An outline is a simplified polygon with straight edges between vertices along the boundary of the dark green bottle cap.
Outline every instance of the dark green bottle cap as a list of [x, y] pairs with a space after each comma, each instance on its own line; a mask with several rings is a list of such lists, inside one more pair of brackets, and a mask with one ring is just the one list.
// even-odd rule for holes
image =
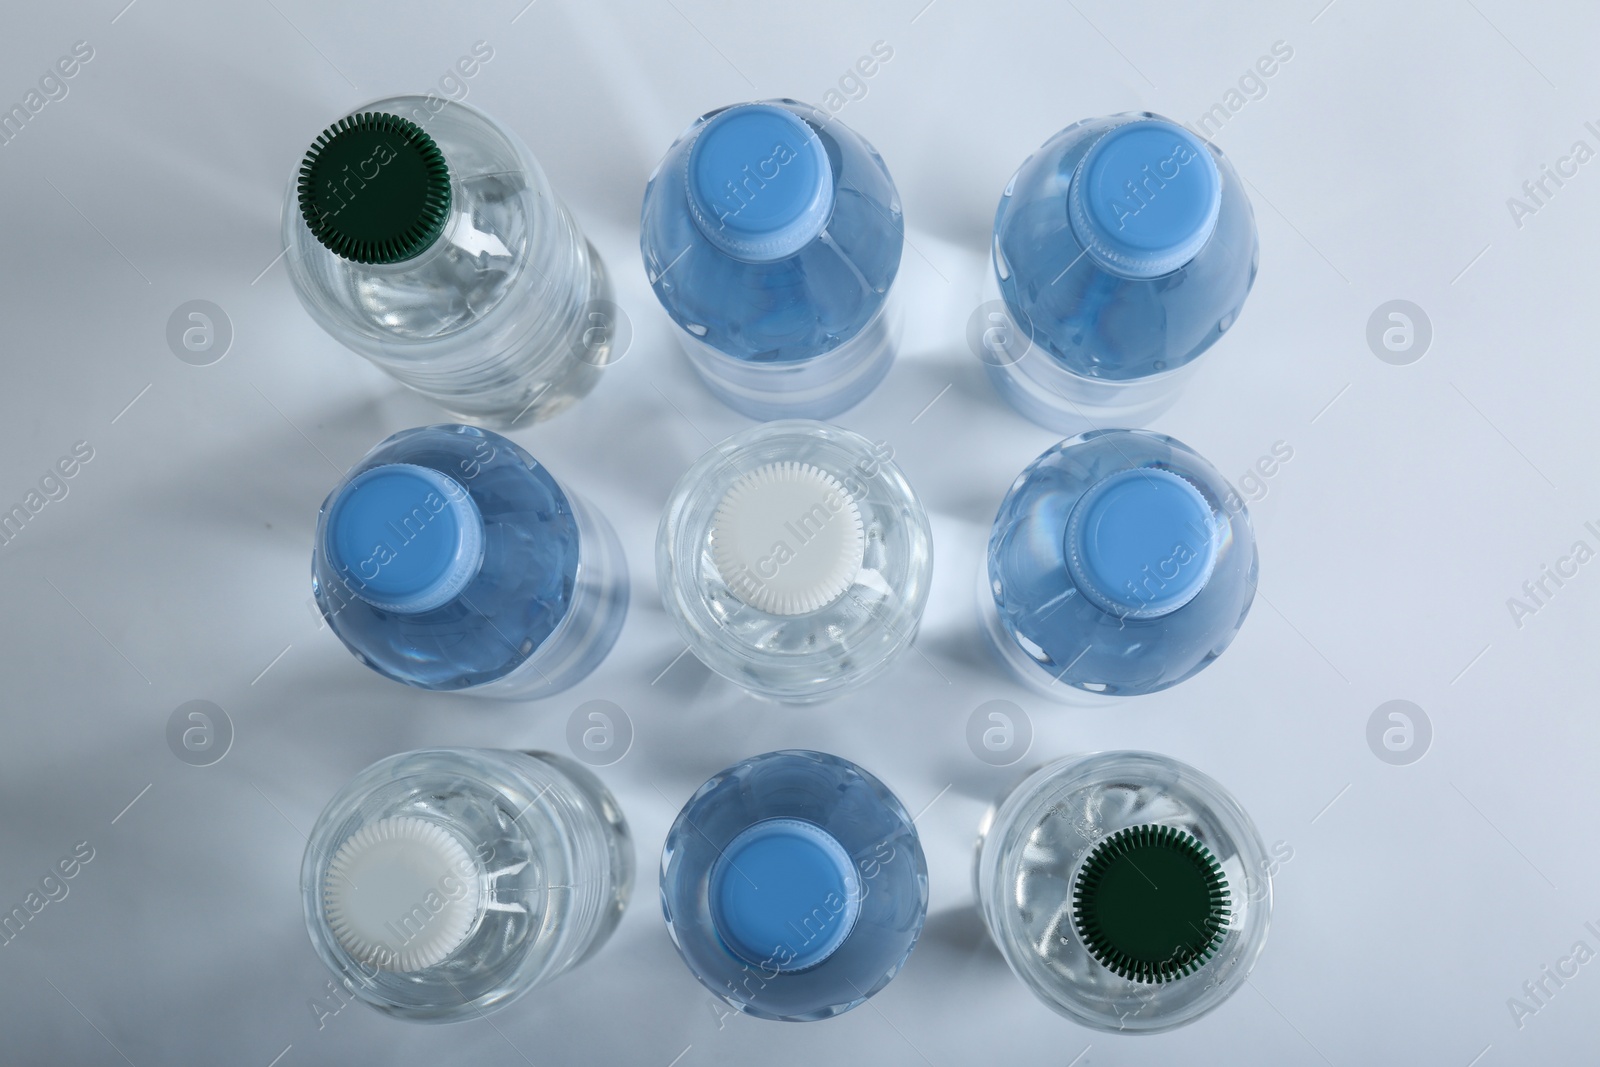
[[448, 217], [451, 200], [450, 178], [445, 159], [432, 138], [413, 121], [385, 113], [364, 113], [340, 119], [315, 139], [302, 162], [298, 183], [298, 201], [306, 224], [318, 241], [341, 258], [369, 264], [394, 264], [418, 255], [438, 238]]
[[1072, 892], [1073, 919], [1078, 935], [1091, 956], [1118, 976], [1140, 983], [1161, 983], [1191, 974], [1213, 955], [1222, 940], [1229, 913], [1230, 894], [1225, 876], [1209, 849], [1188, 832], [1169, 826], [1143, 825], [1120, 829], [1096, 845], [1082, 864]]

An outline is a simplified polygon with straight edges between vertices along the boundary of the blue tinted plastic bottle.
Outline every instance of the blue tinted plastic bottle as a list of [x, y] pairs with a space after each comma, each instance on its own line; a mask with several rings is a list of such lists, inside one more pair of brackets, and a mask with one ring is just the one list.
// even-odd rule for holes
[[629, 581], [620, 544], [610, 526], [514, 442], [492, 432], [459, 424], [405, 430], [381, 443], [350, 471], [322, 504], [312, 561], [314, 595], [327, 623], [357, 658], [390, 678], [419, 688], [523, 699], [547, 696], [575, 684], [596, 667], [615, 641], [626, 611]]
[[1253, 532], [1243, 500], [1210, 464], [1178, 440], [1146, 431], [1111, 430], [1089, 432], [1054, 446], [1023, 471], [1004, 499], [993, 526], [979, 604], [996, 649], [1024, 680], [1049, 696], [1068, 701], [1081, 693], [1122, 696], [1156, 692], [1188, 678], [1220, 655], [1239, 630], [1255, 594], [1258, 558]]
[[928, 896], [926, 862], [909, 813], [881, 782], [851, 762], [819, 752], [791, 750], [751, 757], [713, 777], [696, 792], [671, 827], [662, 855], [661, 894], [668, 930], [689, 969], [712, 992], [737, 1009], [760, 1018], [794, 1021], [821, 1019], [852, 1009], [885, 986], [901, 969], [922, 930]]
[[1024, 162], [1008, 184], [996, 213], [991, 287], [998, 289], [1001, 307], [992, 309], [982, 355], [995, 388], [1020, 412], [1040, 424], [1067, 434], [1101, 425], [1140, 426], [1171, 403], [1196, 359], [1235, 323], [1255, 277], [1259, 250], [1253, 212], [1236, 170], [1216, 146], [1157, 114], [1140, 112], [1087, 120], [1062, 130]]
[[649, 282], [678, 328], [679, 341], [709, 388], [728, 405], [753, 418], [829, 418], [856, 404], [886, 376], [897, 348], [900, 323], [889, 297], [903, 251], [903, 225], [899, 197], [883, 161], [869, 143], [819, 109], [787, 99], [725, 107], [700, 117], [670, 148], [647, 185], [642, 209], [641, 248]]

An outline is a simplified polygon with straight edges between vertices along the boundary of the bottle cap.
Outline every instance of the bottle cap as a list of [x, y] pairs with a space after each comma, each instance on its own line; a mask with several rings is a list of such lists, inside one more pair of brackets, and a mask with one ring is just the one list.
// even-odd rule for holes
[[857, 504], [836, 477], [810, 464], [786, 461], [767, 464], [740, 477], [727, 491], [712, 517], [710, 539], [713, 562], [722, 580], [741, 601], [761, 611], [779, 615], [797, 615], [816, 611], [837, 599], [853, 585], [864, 561], [865, 543], [863, 522]]
[[1187, 604], [1204, 587], [1215, 565], [1218, 549], [1217, 524], [1206, 498], [1184, 477], [1163, 468], [1139, 467], [1114, 473], [1089, 488], [1075, 505], [1068, 520], [1064, 546], [1069, 572], [1080, 591], [1101, 609], [1123, 618], [1146, 619], [1163, 616]]
[[1191, 974], [1216, 952], [1228, 921], [1230, 896], [1225, 876], [1209, 849], [1191, 834], [1170, 826], [1144, 825], [1121, 829], [1098, 843], [1082, 863], [1072, 890], [1073, 923], [1089, 955], [1119, 976], [1139, 983], [1161, 983]]
[[396, 462], [373, 467], [350, 480], [330, 504], [324, 539], [327, 559], [357, 597], [380, 609], [406, 614], [426, 612], [453, 600], [478, 573], [483, 559], [485, 534], [483, 520], [473, 499], [459, 483], [435, 469]]
[[340, 119], [317, 137], [303, 158], [298, 181], [298, 199], [303, 218], [315, 238], [339, 257], [367, 264], [393, 264], [420, 254], [438, 238], [447, 220], [452, 197], [448, 166], [434, 140], [415, 122], [384, 113], [364, 113]]
[[738, 260], [768, 262], [791, 257], [821, 233], [831, 215], [835, 195], [833, 174], [826, 150], [814, 129], [787, 109], [767, 103], [734, 106], [717, 114], [701, 127], [690, 149], [687, 164], [687, 189], [691, 214], [700, 230], [713, 245]]
[[363, 964], [400, 972], [418, 971], [445, 961], [470, 935], [481, 912], [482, 876], [476, 861], [460, 840], [437, 823], [411, 816], [388, 817], [361, 827], [339, 847], [328, 867], [323, 886], [324, 918], [341, 946]]
[[1157, 119], [1139, 119], [1116, 126], [1101, 136], [1082, 159], [1071, 179], [1068, 196], [1070, 224], [1091, 257], [1104, 269], [1125, 277], [1152, 278], [1174, 271], [1192, 259], [1209, 240], [1220, 212], [1221, 182], [1218, 166], [1204, 141], [1174, 123]]
[[772, 818], [755, 823], [735, 837], [723, 851], [711, 873], [709, 890], [712, 921], [725, 946], [746, 962], [766, 970], [790, 974], [813, 967], [830, 957], [848, 937], [859, 913], [861, 890], [859, 877], [848, 853], [833, 836], [812, 822], [792, 818]]

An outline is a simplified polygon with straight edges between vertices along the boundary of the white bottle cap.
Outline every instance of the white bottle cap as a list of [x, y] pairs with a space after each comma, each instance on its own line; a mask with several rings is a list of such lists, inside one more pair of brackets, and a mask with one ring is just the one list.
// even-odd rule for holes
[[415, 816], [388, 817], [363, 826], [340, 846], [329, 865], [323, 887], [324, 915], [338, 942], [361, 963], [390, 971], [407, 972], [428, 968], [448, 958], [471, 934], [480, 913], [482, 877], [476, 860], [456, 836], [438, 824]]
[[740, 600], [754, 608], [776, 615], [796, 615], [813, 612], [831, 603], [851, 587], [863, 564], [865, 543], [859, 507], [836, 477], [810, 464], [788, 461], [767, 464], [742, 476], [728, 490], [713, 516], [710, 534], [713, 561], [723, 581]]

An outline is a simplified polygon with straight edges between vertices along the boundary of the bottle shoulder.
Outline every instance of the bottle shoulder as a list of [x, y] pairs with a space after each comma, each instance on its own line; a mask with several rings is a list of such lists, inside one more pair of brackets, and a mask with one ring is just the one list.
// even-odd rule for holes
[[1086, 120], [1057, 133], [1016, 170], [996, 208], [992, 257], [1002, 298], [1042, 353], [1080, 376], [1111, 381], [1142, 378], [1183, 367], [1204, 352], [1231, 326], [1253, 283], [1258, 259], [1258, 243], [1253, 212], [1240, 177], [1220, 149], [1205, 141], [1218, 169], [1221, 201], [1212, 235], [1189, 262], [1168, 273], [1148, 278], [1123, 277], [1100, 266], [1077, 234], [1070, 219], [1069, 195], [1074, 174], [1099, 138], [1116, 126], [1133, 119], [1161, 117], [1141, 112]]
[[[1253, 600], [1258, 563], [1255, 538], [1244, 501], [1213, 466], [1178, 440], [1148, 431], [1099, 430], [1061, 442], [1026, 468], [1005, 497], [993, 526], [987, 554], [987, 570], [997, 616], [1005, 634], [1054, 680], [1113, 693], [1151, 692], [1174, 684], [1204, 666], [1232, 639]], [[1195, 488], [1211, 512], [1214, 529], [1207, 533], [1216, 556], [1204, 585], [1177, 609], [1152, 617], [1109, 610], [1078, 586], [1069, 557], [1069, 530], [1077, 505], [1093, 487], [1119, 474], [1142, 468], [1171, 472]], [[1180, 571], [1169, 559], [1153, 557], [1147, 579], [1156, 593]], [[1173, 545], [1176, 553], [1196, 546]]]
[[[838, 757], [814, 751], [786, 750], [747, 758], [707, 781], [685, 805], [669, 831], [663, 854], [660, 894], [675, 948], [699, 980], [739, 1010], [761, 1018], [787, 1020], [820, 1019], [853, 1009], [893, 979], [916, 943], [925, 918], [928, 898], [927, 864], [912, 818], [898, 798], [866, 770]], [[787, 842], [802, 871], [831, 868], [815, 906], [809, 900], [782, 929], [750, 921], [754, 916], [729, 913], [755, 893], [727, 892], [724, 857], [759, 835]], [[753, 927], [776, 934], [762, 939], [763, 950], [738, 954], [736, 935]], [[799, 836], [824, 847], [795, 848]], [[781, 903], [770, 918], [790, 918]], [[763, 977], [759, 984], [742, 981], [755, 972]]]
[[341, 258], [319, 243], [302, 217], [297, 194], [298, 172], [291, 176], [283, 207], [282, 230], [288, 273], [298, 296], [317, 322], [356, 351], [460, 343], [463, 334], [478, 338], [544, 285], [540, 275], [550, 242], [564, 242], [562, 213], [535, 158], [517, 136], [474, 108], [435, 97], [400, 96], [372, 102], [352, 114], [375, 111], [394, 114], [415, 122], [437, 145], [449, 171], [451, 206], [440, 237], [416, 257], [394, 264], [365, 264]]
[[[522, 664], [558, 627], [573, 604], [581, 551], [578, 520], [569, 497], [553, 476], [518, 445], [500, 436], [468, 426], [435, 426], [402, 431], [376, 447], [331, 493], [320, 515], [312, 561], [314, 593], [325, 620], [352, 652], [382, 674], [424, 689], [460, 689], [498, 680]], [[436, 608], [413, 615], [384, 611], [366, 602], [356, 592], [353, 578], [334, 569], [323, 546], [331, 503], [348, 478], [385, 463], [407, 463], [436, 470], [462, 486], [483, 518], [483, 561], [476, 575], [453, 599]], [[402, 517], [389, 527], [392, 536], [372, 548], [377, 563], [404, 551], [410, 531]]]
[[702, 117], [671, 146], [649, 181], [641, 210], [641, 250], [648, 279], [667, 312], [678, 325], [702, 341], [737, 358], [768, 361], [803, 359], [827, 352], [855, 336], [880, 309], [897, 274], [904, 244], [903, 219], [898, 194], [880, 155], [857, 134], [812, 108], [789, 101], [777, 101], [809, 124], [826, 151], [834, 187], [834, 207], [820, 235], [791, 256], [771, 262], [747, 262], [723, 252], [704, 235], [692, 214], [687, 183], [687, 164], [696, 133], [717, 111]]

